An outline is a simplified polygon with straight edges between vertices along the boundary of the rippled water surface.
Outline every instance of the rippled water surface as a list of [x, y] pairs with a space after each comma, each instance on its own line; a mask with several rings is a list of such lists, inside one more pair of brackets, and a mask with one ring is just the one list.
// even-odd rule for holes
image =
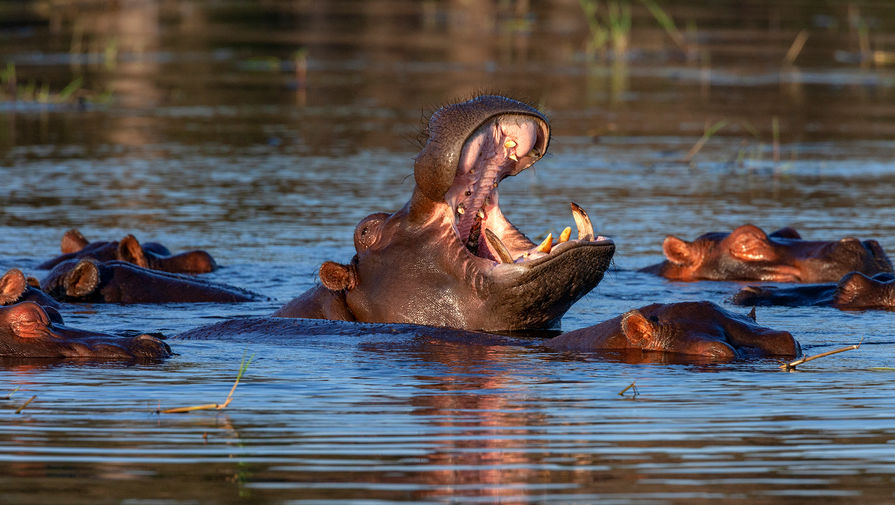
[[[682, 51], [640, 2], [634, 4], [629, 47], [624, 54], [587, 52], [588, 29], [578, 2], [374, 2], [120, 2], [117, 7], [39, 1], [0, 6], [0, 63], [15, 66], [18, 89], [0, 85], [0, 270], [15, 267], [41, 277], [35, 266], [57, 253], [62, 232], [76, 226], [90, 239], [115, 240], [129, 233], [179, 249], [205, 248], [224, 266], [207, 277], [266, 294], [271, 300], [240, 304], [63, 306], [67, 325], [104, 331], [179, 332], [223, 319], [268, 314], [314, 284], [321, 261], [350, 259], [354, 224], [369, 213], [399, 209], [413, 189], [412, 164], [423, 119], [439, 104], [483, 90], [497, 90], [535, 102], [550, 115], [554, 131], [549, 155], [530, 170], [501, 184], [501, 207], [514, 224], [534, 239], [572, 224], [568, 201], [587, 208], [599, 232], [617, 241], [614, 265], [601, 284], [565, 315], [564, 330], [587, 326], [648, 303], [706, 299], [740, 312], [728, 302], [738, 283], [671, 283], [634, 271], [659, 260], [665, 234], [686, 238], [751, 222], [769, 231], [791, 225], [811, 239], [875, 238], [895, 252], [894, 70], [881, 59], [894, 47], [895, 13], [883, 4], [793, 2], [663, 2], [688, 42]], [[794, 333], [808, 355], [863, 341], [861, 348], [781, 372], [774, 361], [728, 363], [624, 363], [607, 356], [557, 354], [526, 348], [466, 346], [397, 335], [337, 335], [269, 342], [170, 340], [176, 356], [158, 365], [0, 360], [0, 491], [3, 504], [85, 503], [112, 504], [262, 503], [290, 504], [483, 503], [691, 504], [696, 503], [895, 503], [895, 315], [813, 308], [760, 308], [758, 322]], [[245, 355], [254, 356], [227, 409], [176, 415], [158, 409], [224, 401]], [[56, 94], [80, 75], [77, 98], [42, 101], [22, 93], [29, 84]], [[793, 66], [783, 64], [785, 53], [803, 28], [810, 36]], [[707, 128], [725, 121], [689, 162], [682, 162]]]

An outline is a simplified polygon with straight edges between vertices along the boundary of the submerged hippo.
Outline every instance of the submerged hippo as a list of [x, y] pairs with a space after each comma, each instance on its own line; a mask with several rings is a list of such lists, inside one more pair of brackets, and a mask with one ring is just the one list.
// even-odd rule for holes
[[0, 279], [0, 305], [6, 306], [16, 304], [25, 301], [32, 301], [37, 303], [44, 307], [58, 308], [59, 304], [52, 298], [40, 289], [35, 278], [28, 278], [18, 269], [9, 269]]
[[355, 256], [346, 264], [325, 261], [319, 271], [320, 283], [276, 312], [274, 316], [394, 323], [408, 323], [476, 330], [500, 330], [556, 327], [570, 306], [600, 283], [615, 250], [613, 241], [595, 234], [585, 211], [572, 203], [572, 213], [578, 229], [577, 239], [570, 239], [568, 229], [555, 243], [550, 236], [540, 245], [531, 241], [507, 220], [498, 204], [498, 183], [528, 168], [545, 154], [551, 136], [548, 121], [539, 111], [520, 102], [499, 96], [481, 96], [462, 103], [447, 106], [434, 113], [428, 124], [427, 141], [414, 163], [415, 188], [405, 207], [391, 214], [375, 213], [360, 221], [354, 232]]
[[787, 332], [774, 330], [760, 326], [747, 316], [735, 315], [709, 302], [686, 302], [681, 303], [649, 305], [596, 325], [565, 333], [545, 341], [534, 341], [481, 332], [405, 324], [366, 324], [300, 319], [285, 319], [273, 317], [230, 320], [194, 329], [180, 335], [174, 339], [196, 339], [219, 338], [291, 342], [300, 337], [346, 336], [350, 338], [369, 336], [392, 339], [425, 337], [440, 341], [477, 345], [507, 345], [544, 347], [554, 351], [609, 352], [625, 361], [640, 362], [664, 355], [685, 359], [720, 361], [766, 357], [793, 358], [801, 354], [799, 343]]
[[122, 337], [76, 329], [62, 325], [61, 319], [52, 320], [45, 309], [33, 302], [24, 302], [11, 306], [0, 307], [0, 357], [27, 358], [81, 358], [104, 359], [157, 359], [171, 356], [171, 351], [168, 345], [157, 337], [145, 334], [132, 337]]
[[623, 352], [656, 352], [697, 356], [721, 361], [742, 358], [752, 358], [773, 356], [790, 358], [798, 356], [801, 352], [800, 346], [790, 333], [760, 326], [750, 317], [733, 314], [710, 302], [702, 301], [665, 304], [654, 304], [631, 311], [599, 324], [562, 334], [545, 343], [550, 349], [583, 351], [600, 350], [613, 350]]
[[71, 259], [58, 264], [40, 283], [42, 289], [58, 300], [68, 302], [152, 303], [227, 302], [242, 302], [260, 299], [259, 295], [240, 288], [207, 281], [189, 276], [149, 270], [124, 261], [110, 261], [102, 262], [90, 259]]
[[669, 235], [662, 245], [667, 261], [639, 270], [679, 281], [720, 280], [766, 281], [810, 283], [835, 282], [851, 270], [868, 275], [893, 271], [893, 266], [878, 242], [871, 240], [862, 241], [850, 237], [835, 241], [805, 241], [793, 228], [785, 228], [768, 235], [758, 227], [748, 224], [727, 233], [719, 232], [707, 233], [690, 242]]
[[772, 286], [747, 286], [733, 296], [733, 303], [747, 306], [766, 305], [800, 306], [830, 306], [845, 310], [863, 310], [868, 309], [895, 310], [895, 274], [883, 273], [870, 277], [858, 272], [852, 272], [844, 276], [838, 283], [816, 284], [783, 288]]
[[217, 268], [215, 261], [206, 251], [194, 250], [174, 255], [165, 247], [159, 243], [149, 242], [142, 244], [132, 235], [128, 235], [119, 241], [105, 242], [89, 242], [77, 229], [70, 229], [64, 235], [61, 242], [62, 255], [38, 265], [38, 269], [51, 269], [60, 263], [68, 260], [91, 257], [100, 261], [116, 260], [129, 262], [144, 268], [174, 273], [187, 273], [194, 274], [211, 272]]

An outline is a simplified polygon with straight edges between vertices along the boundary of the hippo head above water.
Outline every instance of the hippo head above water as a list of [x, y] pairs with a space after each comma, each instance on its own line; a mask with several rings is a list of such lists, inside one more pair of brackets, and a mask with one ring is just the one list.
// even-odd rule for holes
[[705, 234], [690, 242], [669, 235], [664, 241], [663, 248], [667, 261], [640, 270], [675, 280], [685, 281], [708, 280], [737, 280], [811, 283], [836, 281], [851, 270], [870, 275], [894, 270], [882, 247], [874, 240], [863, 241], [850, 237], [835, 241], [805, 241], [793, 228], [784, 228], [769, 235], [754, 225], [748, 224], [739, 227], [729, 233], [717, 232]]
[[549, 238], [538, 246], [507, 220], [498, 204], [498, 183], [523, 171], [544, 156], [551, 136], [548, 121], [539, 111], [515, 100], [497, 96], [482, 96], [437, 110], [429, 121], [426, 144], [414, 162], [415, 187], [408, 204], [393, 214], [377, 213], [364, 218], [355, 229], [354, 238], [356, 254], [349, 264], [325, 262], [319, 272], [321, 284], [277, 311], [276, 316], [356, 320], [367, 322], [401, 322], [479, 330], [498, 330], [555, 327], [568, 308], [600, 282], [615, 250], [612, 240], [596, 235], [584, 210], [572, 203], [572, 211], [578, 230], [577, 239], [569, 240], [568, 231], [555, 243]]

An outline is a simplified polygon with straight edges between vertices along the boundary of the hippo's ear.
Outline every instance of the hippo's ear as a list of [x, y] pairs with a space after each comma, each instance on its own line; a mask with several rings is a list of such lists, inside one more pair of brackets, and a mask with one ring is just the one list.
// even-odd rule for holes
[[731, 256], [742, 261], [772, 261], [777, 258], [773, 247], [764, 231], [757, 227], [752, 225], [745, 225], [738, 228], [731, 233], [728, 243], [728, 248]]
[[656, 328], [642, 313], [635, 309], [628, 312], [622, 317], [621, 324], [621, 329], [631, 347], [646, 349], [652, 347], [650, 344], [654, 339]]
[[23, 273], [19, 270], [14, 268], [6, 272], [0, 279], [0, 305], [7, 305], [12, 303], [20, 298], [27, 288], [27, 282]]
[[61, 241], [61, 253], [66, 254], [75, 253], [83, 249], [89, 242], [77, 229], [73, 228], [65, 232]]
[[694, 264], [696, 259], [690, 243], [674, 236], [668, 234], [663, 243], [663, 252], [668, 261], [677, 265], [687, 265]]
[[851, 304], [855, 304], [860, 297], [865, 295], [879, 283], [859, 272], [852, 272], [847, 274], [839, 281], [834, 297], [835, 304], [846, 306]]
[[118, 259], [120, 260], [129, 262], [144, 268], [148, 268], [148, 262], [142, 247], [138, 241], [134, 236], [129, 234], [120, 241], [119, 240], [117, 255]]
[[802, 238], [798, 231], [791, 227], [785, 227], [771, 233], [769, 237], [792, 239], [800, 239]]
[[354, 268], [349, 265], [345, 265], [329, 261], [322, 264], [318, 274], [322, 283], [326, 288], [332, 291], [352, 290], [356, 285], [356, 273]]
[[66, 274], [63, 283], [66, 296], [74, 298], [81, 298], [89, 295], [95, 291], [100, 283], [100, 273], [97, 264], [90, 260], [86, 259], [82, 259], [73, 269]]

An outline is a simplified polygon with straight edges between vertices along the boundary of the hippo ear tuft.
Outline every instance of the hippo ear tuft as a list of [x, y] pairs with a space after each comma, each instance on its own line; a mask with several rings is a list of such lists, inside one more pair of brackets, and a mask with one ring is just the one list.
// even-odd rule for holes
[[66, 275], [63, 281], [63, 285], [65, 289], [65, 293], [68, 297], [77, 298], [82, 298], [88, 296], [96, 290], [100, 283], [100, 275], [99, 268], [95, 262], [87, 259], [83, 259], [69, 272]]
[[753, 322], [757, 322], [756, 306], [754, 304], [751, 310], [748, 314], [748, 316]]
[[142, 247], [138, 241], [133, 235], [129, 234], [119, 242], [117, 256], [119, 260], [126, 261], [144, 268], [148, 268], [148, 262]]
[[655, 334], [655, 327], [642, 313], [635, 309], [628, 312], [622, 317], [621, 324], [621, 330], [632, 347], [648, 348]]
[[27, 282], [23, 273], [18, 269], [13, 268], [6, 272], [0, 279], [0, 305], [8, 305], [18, 300], [23, 294], [27, 288]]
[[663, 253], [670, 262], [680, 266], [689, 265], [695, 263], [694, 253], [690, 243], [672, 235], [668, 235], [663, 242]]
[[75, 253], [83, 249], [89, 242], [80, 232], [78, 229], [72, 228], [65, 232], [61, 240], [61, 253], [66, 254]]
[[340, 291], [353, 289], [356, 285], [356, 275], [355, 270], [350, 266], [328, 261], [322, 264], [319, 272], [319, 276], [322, 283], [326, 288], [332, 291]]

